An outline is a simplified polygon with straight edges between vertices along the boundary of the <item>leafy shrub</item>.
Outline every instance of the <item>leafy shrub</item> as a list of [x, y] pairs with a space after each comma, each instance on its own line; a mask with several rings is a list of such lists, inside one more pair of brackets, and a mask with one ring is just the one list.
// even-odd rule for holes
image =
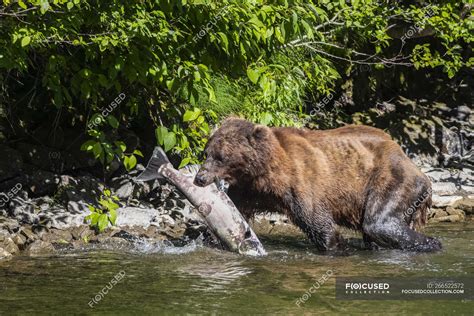
[[85, 219], [90, 221], [90, 226], [94, 228], [99, 232], [103, 232], [109, 224], [109, 223], [114, 226], [117, 218], [117, 213], [116, 211], [120, 206], [115, 202], [119, 200], [118, 197], [112, 195], [110, 190], [105, 190], [101, 196], [98, 200], [98, 206], [90, 205], [88, 206], [91, 213]]
[[[181, 165], [197, 162], [210, 126], [229, 113], [237, 113], [254, 121], [270, 125], [305, 125], [315, 120], [307, 115], [322, 97], [338, 92], [345, 84], [358, 84], [353, 93], [363, 96], [355, 101], [359, 104], [378, 96], [381, 85], [395, 86], [396, 91], [405, 91], [429, 76], [423, 70], [439, 70], [451, 78], [464, 69], [472, 67], [473, 59], [470, 55], [473, 33], [473, 20], [465, 6], [454, 0], [415, 6], [409, 1], [381, 1], [365, 0], [337, 1], [325, 0], [257, 1], [223, 0], [98, 1], [94, 0], [3, 0], [0, 9], [0, 104], [6, 108], [1, 111], [10, 138], [30, 136], [39, 124], [50, 124], [52, 134], [59, 134], [62, 127], [70, 127], [88, 134], [91, 138], [81, 146], [106, 166], [116, 157], [129, 169], [134, 167], [140, 152], [133, 148], [127, 149], [117, 133], [118, 128], [136, 130], [152, 125], [146, 132], [155, 132], [159, 144], [182, 156]], [[125, 92], [128, 98], [98, 126], [87, 128], [106, 103]], [[371, 69], [356, 81], [354, 69], [362, 64]], [[393, 77], [384, 76], [381, 71], [393, 66]], [[409, 29], [415, 28], [414, 36], [407, 36]]]

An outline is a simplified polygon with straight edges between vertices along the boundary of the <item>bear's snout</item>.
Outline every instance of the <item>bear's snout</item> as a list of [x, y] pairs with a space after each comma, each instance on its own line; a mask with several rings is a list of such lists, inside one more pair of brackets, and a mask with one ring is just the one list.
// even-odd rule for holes
[[194, 182], [194, 184], [199, 186], [204, 187], [206, 184], [206, 180], [205, 176], [201, 175], [203, 174], [198, 173], [195, 177]]
[[214, 180], [215, 177], [214, 176], [207, 168], [202, 167], [198, 172], [195, 177], [194, 180], [194, 184], [198, 186], [204, 187], [211, 184]]

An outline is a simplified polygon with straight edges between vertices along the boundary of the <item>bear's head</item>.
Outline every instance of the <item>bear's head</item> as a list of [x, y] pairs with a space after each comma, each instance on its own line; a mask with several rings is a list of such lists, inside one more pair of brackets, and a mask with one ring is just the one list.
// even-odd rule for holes
[[268, 144], [267, 139], [271, 132], [269, 128], [261, 125], [257, 125], [243, 119], [231, 117], [225, 120], [220, 127], [209, 139], [204, 152], [206, 156], [206, 160], [201, 167], [195, 178], [194, 183], [199, 186], [207, 186], [213, 182], [224, 181], [231, 185], [238, 183], [243, 183], [263, 172], [265, 163], [268, 158]]

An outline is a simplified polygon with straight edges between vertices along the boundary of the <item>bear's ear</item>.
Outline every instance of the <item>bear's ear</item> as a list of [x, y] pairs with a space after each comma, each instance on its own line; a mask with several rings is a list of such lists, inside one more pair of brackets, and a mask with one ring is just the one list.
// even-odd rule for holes
[[266, 138], [268, 131], [268, 127], [261, 125], [255, 125], [252, 132], [252, 138], [258, 141], [264, 140]]

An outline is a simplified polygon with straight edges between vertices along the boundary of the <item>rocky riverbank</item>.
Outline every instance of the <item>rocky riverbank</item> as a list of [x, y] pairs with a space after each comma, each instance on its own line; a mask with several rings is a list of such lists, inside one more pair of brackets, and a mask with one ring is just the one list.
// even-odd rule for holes
[[[36, 255], [66, 250], [85, 249], [89, 247], [120, 248], [130, 249], [141, 243], [156, 244], [165, 243], [180, 246], [198, 239], [204, 243], [219, 246], [199, 215], [175, 187], [165, 182], [156, 181], [149, 183], [135, 182], [134, 177], [144, 168], [140, 164], [135, 171], [110, 178], [106, 185], [96, 177], [80, 168], [66, 174], [54, 169], [44, 167], [44, 161], [38, 158], [41, 153], [39, 149], [31, 153], [22, 151], [23, 145], [16, 148], [2, 146], [4, 155], [0, 161], [0, 206], [0, 259], [5, 259], [17, 254]], [[474, 214], [474, 173], [472, 168], [456, 169], [421, 167], [433, 182], [433, 207], [429, 214], [429, 223], [448, 222], [459, 222]], [[119, 200], [118, 215], [116, 225], [101, 233], [89, 227], [84, 218], [90, 214], [89, 205], [97, 205], [97, 199], [107, 186]], [[299, 230], [284, 217], [270, 214], [256, 217], [252, 223], [258, 233], [269, 234], [297, 234]]]

